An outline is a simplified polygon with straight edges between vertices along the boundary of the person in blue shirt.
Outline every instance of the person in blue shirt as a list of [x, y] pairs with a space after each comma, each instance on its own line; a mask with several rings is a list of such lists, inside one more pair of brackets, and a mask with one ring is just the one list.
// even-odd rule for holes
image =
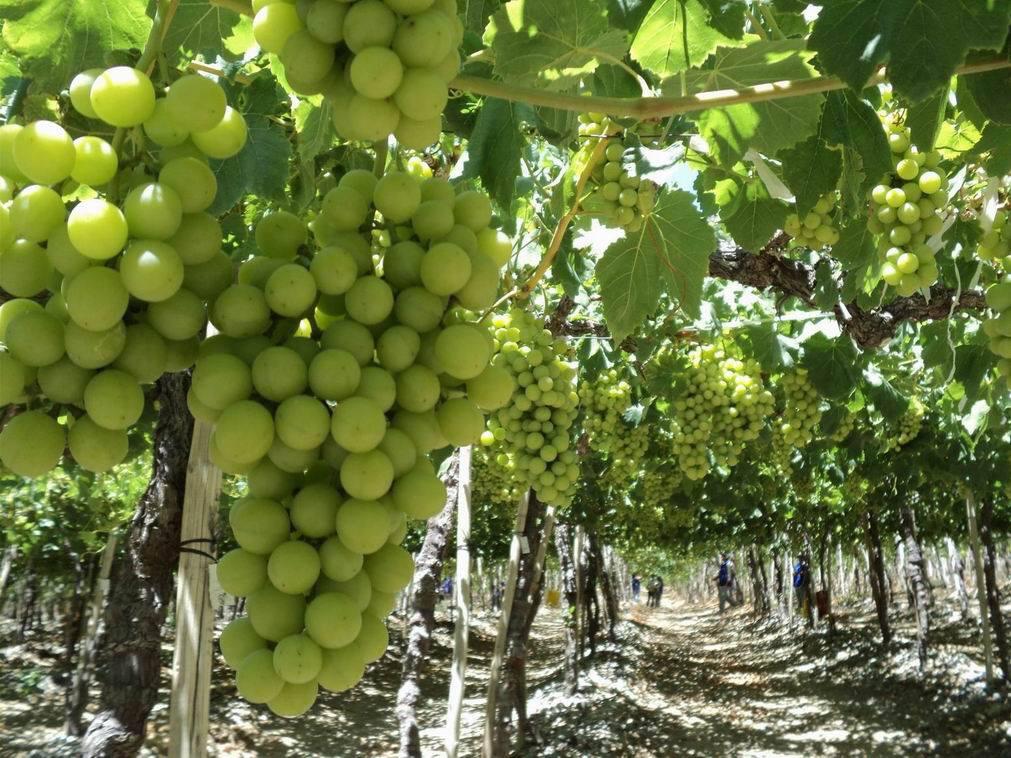
[[733, 590], [735, 575], [733, 562], [728, 553], [721, 553], [721, 560], [718, 574], [716, 578], [718, 588], [719, 602], [719, 610], [722, 614], [728, 604], [731, 606], [735, 605], [733, 594]]
[[797, 562], [794, 567], [793, 578], [793, 584], [798, 608], [803, 612], [807, 612], [809, 574], [810, 574], [809, 566], [807, 561], [803, 555], [798, 556]]
[[641, 578], [636, 574], [632, 574], [631, 585], [633, 599], [636, 603], [640, 603], [641, 583]]

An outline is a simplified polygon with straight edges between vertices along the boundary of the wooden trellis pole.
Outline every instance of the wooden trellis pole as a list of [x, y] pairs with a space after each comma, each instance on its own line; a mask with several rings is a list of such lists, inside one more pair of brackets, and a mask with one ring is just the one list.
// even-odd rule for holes
[[208, 730], [214, 617], [210, 593], [210, 567], [215, 546], [210, 542], [215, 512], [221, 485], [221, 471], [209, 461], [209, 446], [212, 427], [209, 423], [198, 420], [194, 423], [192, 443], [188, 462], [181, 531], [181, 549], [177, 579], [176, 631], [170, 711], [169, 758], [201, 758], [206, 755]]
[[471, 471], [472, 449], [468, 446], [459, 450], [459, 462], [456, 549], [455, 620], [453, 658], [447, 710], [447, 721], [445, 747], [447, 758], [457, 758], [459, 744], [460, 721], [465, 691], [465, 680], [469, 640], [469, 630], [471, 599], [471, 559], [469, 548], [471, 529]]

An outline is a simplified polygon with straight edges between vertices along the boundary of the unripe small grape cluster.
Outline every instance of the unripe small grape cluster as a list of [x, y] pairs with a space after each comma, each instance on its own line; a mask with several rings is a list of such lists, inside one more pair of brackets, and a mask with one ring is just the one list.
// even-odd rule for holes
[[590, 381], [585, 378], [580, 382], [578, 391], [583, 418], [582, 427], [587, 436], [591, 449], [600, 452], [607, 452], [612, 444], [621, 433], [619, 429], [623, 428], [623, 415], [632, 406], [632, 388], [626, 379], [615, 369], [609, 369]]
[[347, 140], [381, 141], [393, 134], [407, 148], [421, 150], [437, 142], [441, 136], [442, 114], [448, 100], [448, 84], [457, 75], [461, 62], [458, 52], [465, 29], [457, 14], [456, 0], [254, 0], [253, 36], [263, 50], [279, 55], [289, 86], [302, 95], [323, 95], [332, 105], [334, 127]]
[[921, 431], [926, 410], [924, 405], [916, 398], [911, 398], [907, 410], [899, 419], [897, 427], [884, 440], [884, 451], [896, 450], [906, 445], [915, 439]]
[[632, 484], [639, 474], [650, 443], [649, 428], [644, 422], [635, 427], [623, 420], [615, 431], [615, 436], [609, 447], [607, 457], [608, 466], [604, 474], [605, 481], [611, 488], [626, 489]]
[[[592, 192], [582, 203], [583, 209], [599, 218], [604, 225], [621, 227], [631, 232], [641, 229], [644, 218], [650, 214], [655, 206], [657, 187], [652, 181], [640, 179], [634, 161], [628, 160], [627, 149], [632, 146], [623, 128], [603, 114], [580, 114], [579, 135], [581, 142], [576, 164], [584, 165], [598, 155], [590, 177]], [[601, 141], [605, 143], [602, 152], [598, 152]]]
[[495, 354], [491, 364], [494, 369], [507, 372], [517, 388], [508, 403], [489, 418], [487, 432], [481, 437], [484, 444], [501, 446], [519, 482], [534, 489], [539, 499], [549, 504], [565, 506], [571, 502], [575, 484], [579, 477], [579, 462], [572, 444], [572, 428], [578, 412], [579, 397], [577, 393], [575, 368], [568, 362], [569, 349], [544, 328], [543, 322], [522, 310], [512, 309], [509, 314], [492, 317], [491, 330], [495, 345]]
[[809, 380], [807, 369], [799, 368], [794, 371], [783, 375], [781, 381], [784, 399], [781, 421], [777, 430], [786, 445], [795, 448], [805, 448], [813, 439], [822, 416], [822, 407], [821, 400], [816, 390]]
[[[672, 449], [680, 469], [688, 479], [697, 480], [704, 478], [711, 469], [710, 455], [717, 465], [734, 466], [748, 442], [757, 439], [774, 406], [774, 397], [764, 386], [758, 364], [750, 360], [742, 360], [713, 345], [694, 347], [687, 355], [688, 369], [678, 377], [669, 412], [672, 419]], [[673, 355], [660, 353], [655, 360], [660, 362], [673, 359]]]
[[834, 224], [834, 213], [838, 202], [837, 193], [833, 192], [822, 196], [802, 219], [797, 213], [792, 213], [787, 216], [784, 226], [784, 231], [793, 238], [795, 242], [813, 250], [820, 250], [835, 245], [839, 239], [839, 230]]
[[[239, 694], [284, 716], [297, 716], [313, 705], [319, 686], [336, 692], [353, 686], [388, 644], [383, 620], [413, 573], [412, 557], [399, 546], [409, 519], [427, 519], [443, 510], [447, 493], [427, 456], [433, 450], [476, 443], [485, 429], [485, 415], [510, 403], [516, 383], [508, 371], [489, 365], [495, 342], [466, 307], [486, 307], [497, 298], [499, 260], [512, 243], [490, 228], [491, 204], [483, 194], [456, 190], [443, 179], [421, 179], [395, 170], [378, 179], [368, 171], [350, 171], [325, 196], [312, 225], [314, 244], [309, 244], [307, 222], [283, 210], [266, 214], [255, 227], [259, 254], [240, 265], [237, 283], [227, 285], [213, 301], [210, 319], [220, 333], [203, 343], [188, 399], [193, 415], [214, 425], [210, 457], [224, 471], [246, 477], [250, 496], [232, 508], [229, 520], [239, 548], [222, 558], [218, 576], [225, 591], [247, 597], [248, 615], [226, 628], [220, 646], [236, 673]], [[381, 212], [391, 246], [375, 246], [371, 220]]]
[[496, 452], [484, 446], [478, 446], [473, 449], [472, 464], [472, 502], [477, 503], [488, 503], [499, 506], [506, 506], [517, 503], [522, 495], [522, 487], [517, 479], [508, 454], [504, 452]]
[[870, 192], [868, 229], [879, 237], [878, 246], [882, 279], [902, 296], [908, 296], [933, 284], [939, 278], [934, 252], [926, 240], [943, 230], [942, 211], [948, 203], [946, 191], [947, 179], [939, 167], [941, 157], [936, 151], [921, 153], [909, 141], [910, 130], [892, 116], [887, 121], [888, 141], [893, 160], [894, 170], [877, 184]]
[[977, 253], [980, 259], [987, 261], [1000, 262], [1006, 272], [1011, 272], [1011, 226], [1008, 222], [1009, 212], [1005, 209], [999, 209], [995, 215], [991, 228], [983, 234], [978, 244]]
[[989, 340], [988, 346], [990, 351], [999, 357], [997, 367], [998, 371], [1007, 381], [1011, 381], [1011, 278], [1006, 278], [989, 286], [986, 293], [986, 302], [995, 314], [984, 321], [982, 327]]
[[664, 465], [647, 469], [643, 474], [640, 480], [641, 484], [641, 498], [645, 506], [649, 508], [664, 509], [670, 501], [673, 495], [680, 487], [683, 481], [683, 477], [680, 471], [670, 465]]
[[116, 127], [142, 127], [149, 141], [163, 148], [153, 169], [119, 170], [120, 157], [110, 143], [98, 136], [73, 137], [60, 125], [50, 120], [0, 126], [0, 288], [10, 297], [0, 308], [0, 405], [33, 405], [34, 409], [16, 416], [0, 433], [0, 462], [17, 475], [38, 478], [56, 466], [67, 448], [78, 466], [97, 473], [123, 462], [128, 452], [127, 430], [139, 421], [145, 406], [144, 388], [165, 373], [188, 369], [196, 358], [198, 337], [206, 323], [207, 281], [215, 272], [230, 278], [231, 262], [221, 250], [222, 232], [218, 220], [207, 212], [217, 194], [217, 181], [207, 159], [231, 157], [242, 149], [247, 135], [244, 117], [227, 105], [225, 93], [213, 80], [193, 75], [180, 76], [161, 94], [141, 70], [122, 66], [85, 71], [74, 78], [69, 87], [71, 104], [83, 116]]
[[829, 437], [830, 441], [838, 443], [844, 442], [854, 430], [856, 425], [857, 415], [847, 409], [834, 432]]

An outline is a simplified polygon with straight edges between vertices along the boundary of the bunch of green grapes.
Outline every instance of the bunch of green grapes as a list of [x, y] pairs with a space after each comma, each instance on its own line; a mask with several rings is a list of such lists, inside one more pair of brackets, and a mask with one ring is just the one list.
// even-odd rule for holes
[[837, 193], [833, 192], [821, 197], [803, 219], [795, 212], [787, 216], [784, 226], [784, 231], [793, 238], [795, 242], [813, 250], [818, 250], [835, 245], [839, 239], [839, 230], [834, 224], [834, 214], [837, 207], [838, 199]]
[[1008, 224], [1008, 213], [1007, 209], [1000, 209], [995, 215], [992, 225], [989, 230], [985, 230], [978, 244], [977, 253], [982, 261], [1000, 261], [1005, 271], [1011, 270], [1011, 261], [1008, 257], [1011, 253], [1011, 224]]
[[[765, 389], [759, 366], [753, 361], [740, 359], [713, 345], [694, 347], [687, 355], [687, 369], [678, 375], [674, 398], [669, 411], [672, 418], [672, 449], [681, 470], [688, 479], [697, 480], [704, 478], [711, 468], [710, 457], [719, 465], [734, 466], [748, 442], [755, 440], [774, 409], [773, 395]], [[656, 360], [661, 362], [674, 358], [669, 354], [661, 353]]]
[[[653, 182], [639, 178], [634, 161], [628, 159], [627, 150], [633, 146], [630, 134], [606, 115], [592, 114], [580, 114], [579, 136], [582, 143], [577, 158], [577, 165], [586, 165], [590, 160], [594, 162], [590, 178], [592, 192], [582, 203], [583, 208], [601, 219], [605, 225], [621, 227], [631, 232], [638, 231], [642, 226], [644, 218], [650, 214], [655, 206], [657, 187]], [[601, 140], [605, 144], [601, 152]]]
[[834, 432], [829, 437], [830, 441], [838, 443], [845, 441], [853, 431], [856, 425], [857, 415], [847, 409]]
[[[259, 253], [241, 265], [236, 279], [214, 299], [209, 317], [219, 333], [202, 344], [188, 400], [193, 415], [212, 424], [211, 459], [224, 471], [247, 478], [249, 497], [231, 509], [230, 521], [239, 549], [223, 557], [218, 569], [223, 589], [247, 598], [248, 617], [233, 622], [222, 635], [221, 648], [236, 672], [239, 694], [284, 716], [297, 716], [313, 705], [319, 686], [336, 692], [355, 685], [367, 664], [383, 655], [387, 642], [384, 620], [413, 573], [412, 556], [400, 547], [409, 519], [428, 519], [443, 510], [447, 492], [427, 456], [433, 450], [476, 443], [485, 429], [485, 415], [512, 402], [515, 382], [509, 370], [490, 365], [494, 340], [468, 309], [486, 307], [498, 296], [500, 246], [512, 247], [489, 227], [492, 206], [484, 194], [456, 190], [444, 180], [391, 172], [379, 179], [367, 171], [348, 172], [323, 198], [310, 243], [307, 222], [287, 212], [267, 213], [254, 230]], [[378, 210], [394, 243], [376, 260], [368, 221]]]
[[591, 382], [585, 378], [580, 382], [578, 391], [581, 408], [584, 414], [582, 426], [587, 435], [590, 448], [599, 452], [607, 452], [617, 437], [624, 433], [623, 422], [623, 415], [632, 406], [632, 388], [626, 379], [615, 369], [608, 369]]
[[489, 418], [488, 433], [481, 439], [485, 444], [502, 446], [508, 455], [518, 480], [527, 488], [532, 487], [541, 501], [560, 506], [568, 505], [571, 501], [575, 484], [579, 477], [578, 457], [572, 446], [572, 427], [578, 413], [579, 397], [575, 387], [577, 374], [567, 359], [570, 351], [563, 342], [554, 338], [541, 321], [522, 310], [514, 309], [507, 315], [493, 316], [491, 325], [495, 348], [492, 369], [502, 373], [516, 389], [507, 404]]
[[641, 478], [641, 499], [646, 507], [663, 508], [669, 502], [672, 496], [681, 486], [683, 479], [681, 472], [673, 466], [664, 464], [646, 469]]
[[244, 117], [227, 105], [225, 92], [211, 79], [190, 75], [175, 79], [165, 92], [158, 92], [144, 71], [122, 66], [84, 71], [69, 84], [71, 104], [81, 115], [96, 122], [96, 129], [141, 127], [149, 142], [161, 149], [157, 162], [120, 172], [121, 155], [102, 136], [83, 135], [75, 139], [55, 121], [38, 121], [0, 126], [0, 285], [5, 301], [0, 309], [0, 406], [13, 404], [33, 407], [15, 417], [0, 433], [0, 461], [13, 473], [27, 477], [40, 477], [56, 466], [66, 449], [81, 468], [100, 473], [122, 462], [127, 454], [127, 430], [137, 422], [145, 407], [144, 387], [166, 372], [182, 371], [193, 364], [214, 281], [231, 277], [231, 263], [221, 251], [222, 233], [218, 220], [207, 212], [217, 194], [217, 181], [207, 159], [225, 159], [241, 151], [247, 135]]
[[649, 428], [647, 424], [632, 425], [622, 421], [616, 430], [608, 450], [608, 466], [604, 474], [607, 484], [613, 488], [627, 488], [632, 484], [639, 474], [650, 443]]
[[906, 411], [899, 420], [897, 428], [887, 435], [884, 441], [884, 451], [896, 450], [904, 446], [917, 437], [921, 430], [925, 413], [925, 407], [917, 398], [912, 398]]
[[522, 495], [522, 488], [517, 479], [510, 457], [504, 452], [494, 453], [484, 446], [474, 447], [472, 462], [472, 500], [476, 503], [489, 503], [502, 506], [517, 503]]
[[997, 367], [1000, 374], [1007, 380], [1011, 380], [1011, 278], [1005, 278], [987, 288], [986, 297], [987, 304], [996, 314], [984, 321], [983, 330], [989, 339], [989, 350], [999, 357]]
[[870, 217], [867, 224], [869, 231], [879, 236], [878, 251], [882, 264], [881, 277], [902, 296], [908, 296], [934, 283], [938, 276], [934, 250], [927, 242], [928, 238], [940, 233], [943, 228], [942, 212], [949, 202], [946, 194], [947, 178], [939, 168], [940, 156], [936, 151], [921, 154], [909, 141], [910, 130], [893, 118], [888, 121], [888, 142], [892, 153], [894, 171], [884, 177], [870, 192]]
[[787, 445], [794, 448], [805, 448], [813, 439], [822, 416], [822, 408], [821, 401], [816, 390], [809, 380], [807, 369], [799, 368], [794, 371], [783, 375], [781, 381], [784, 397], [784, 403], [781, 418], [777, 431]]
[[442, 114], [448, 100], [448, 83], [459, 73], [461, 61], [458, 51], [465, 29], [457, 14], [456, 0], [283, 0], [254, 0], [253, 36], [262, 49], [279, 56], [289, 87], [302, 95], [321, 95], [332, 104], [333, 120], [338, 133], [348, 140], [381, 141], [393, 134], [404, 147], [421, 150], [437, 142], [441, 136]]

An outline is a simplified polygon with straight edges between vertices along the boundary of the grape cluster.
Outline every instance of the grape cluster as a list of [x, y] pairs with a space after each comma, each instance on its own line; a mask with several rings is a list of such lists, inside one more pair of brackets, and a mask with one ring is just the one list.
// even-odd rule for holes
[[946, 193], [947, 179], [939, 168], [940, 156], [936, 151], [921, 153], [909, 141], [910, 130], [893, 117], [887, 121], [888, 143], [892, 153], [894, 170], [877, 184], [870, 192], [870, 217], [866, 225], [874, 235], [879, 235], [878, 252], [882, 263], [881, 276], [887, 284], [895, 287], [900, 296], [908, 296], [934, 283], [938, 277], [934, 251], [926, 242], [927, 238], [940, 233], [943, 227], [942, 210], [949, 202]]
[[[622, 227], [631, 232], [641, 229], [644, 218], [650, 214], [655, 206], [657, 187], [652, 181], [640, 179], [634, 162], [628, 159], [626, 152], [633, 144], [621, 126], [604, 114], [580, 114], [579, 136], [582, 142], [576, 161], [577, 165], [584, 165], [591, 160], [595, 161], [590, 177], [593, 190], [581, 205], [585, 210], [600, 218], [604, 225]], [[606, 143], [602, 153], [598, 152], [601, 139]]]
[[847, 409], [844, 414], [835, 430], [829, 437], [830, 441], [838, 443], [844, 442], [852, 432], [856, 425], [857, 415]]
[[457, 75], [461, 62], [458, 50], [465, 29], [457, 14], [456, 0], [263, 0], [254, 0], [253, 36], [263, 50], [279, 55], [286, 79], [293, 90], [304, 95], [323, 95], [332, 106], [333, 122], [339, 134], [349, 140], [380, 141], [393, 134], [403, 146], [420, 150], [440, 140], [443, 113], [448, 97], [448, 83]]
[[926, 408], [917, 398], [911, 398], [907, 409], [898, 422], [898, 428], [884, 438], [884, 451], [896, 450], [906, 445], [918, 436], [921, 431]]
[[641, 477], [641, 498], [646, 508], [654, 508], [663, 509], [670, 500], [672, 496], [680, 487], [683, 481], [683, 477], [680, 471], [669, 465], [660, 465], [646, 470]]
[[[672, 420], [672, 449], [680, 469], [689, 480], [703, 479], [711, 470], [710, 456], [719, 465], [734, 466], [747, 443], [756, 439], [774, 407], [774, 397], [764, 387], [759, 366], [754, 361], [741, 359], [714, 345], [694, 347], [687, 355], [687, 369], [677, 375], [674, 398], [669, 410]], [[659, 364], [675, 357], [665, 351], [655, 359]]]
[[989, 339], [989, 350], [999, 357], [997, 367], [1000, 374], [1007, 380], [1011, 380], [1011, 278], [1006, 278], [993, 284], [987, 289], [986, 296], [987, 305], [997, 314], [983, 322], [983, 330]]
[[833, 216], [837, 205], [837, 196], [835, 192], [822, 196], [802, 220], [796, 212], [787, 216], [784, 226], [784, 231], [798, 243], [813, 250], [818, 250], [835, 245], [839, 239], [839, 231], [835, 225]]
[[522, 310], [514, 309], [505, 315], [494, 316], [491, 323], [495, 347], [492, 368], [508, 377], [517, 388], [508, 403], [488, 419], [488, 431], [481, 437], [485, 445], [502, 445], [518, 480], [526, 487], [532, 487], [541, 501], [560, 506], [568, 505], [572, 498], [574, 486], [580, 474], [576, 452], [571, 447], [571, 429], [577, 416], [579, 399], [575, 386], [575, 370], [566, 360], [569, 349], [545, 328], [542, 322]]
[[495, 453], [483, 446], [474, 447], [472, 462], [472, 499], [474, 503], [490, 504], [504, 506], [517, 503], [522, 495], [522, 488], [517, 480], [511, 459], [505, 452]]
[[983, 234], [978, 245], [977, 252], [981, 260], [1000, 262], [1006, 272], [1011, 270], [1011, 224], [1008, 224], [1008, 213], [1007, 209], [1000, 209], [995, 215], [991, 228]]
[[591, 381], [584, 378], [579, 384], [578, 393], [583, 416], [582, 429], [587, 435], [590, 448], [599, 452], [607, 452], [620, 435], [619, 428], [622, 424], [624, 414], [632, 405], [631, 385], [616, 369], [608, 369]]
[[55, 121], [0, 126], [0, 288], [11, 297], [0, 309], [0, 406], [15, 403], [33, 408], [13, 418], [0, 433], [0, 461], [18, 476], [39, 477], [55, 467], [67, 448], [78, 465], [90, 471], [106, 471], [121, 462], [127, 454], [127, 430], [138, 421], [145, 407], [144, 387], [165, 373], [189, 368], [197, 354], [197, 338], [204, 328], [208, 283], [215, 273], [230, 278], [231, 262], [221, 250], [222, 230], [216, 218], [206, 212], [217, 194], [217, 181], [206, 160], [227, 158], [239, 152], [247, 139], [244, 117], [227, 105], [225, 92], [211, 79], [189, 75], [176, 79], [161, 96], [143, 71], [120, 66], [79, 73], [70, 84], [70, 102], [83, 116], [116, 127], [141, 127], [151, 142], [164, 148], [154, 168], [120, 171], [117, 150], [101, 137], [86, 135], [74, 139]]
[[[510, 403], [515, 384], [508, 370], [490, 365], [494, 340], [466, 309], [488, 307], [497, 297], [500, 266], [512, 244], [490, 228], [491, 204], [480, 192], [458, 192], [441, 179], [391, 172], [378, 180], [369, 172], [351, 171], [323, 197], [321, 210], [313, 222], [314, 244], [309, 245], [307, 223], [283, 210], [265, 215], [255, 228], [259, 254], [242, 263], [237, 280], [215, 298], [209, 316], [219, 333], [202, 344], [188, 401], [194, 415], [213, 424], [211, 458], [223, 471], [247, 477], [249, 496], [232, 509], [229, 520], [239, 548], [222, 558], [219, 576], [224, 590], [247, 598], [248, 618], [238, 620], [223, 633], [221, 648], [236, 671], [238, 692], [250, 702], [264, 703], [281, 716], [296, 716], [313, 704], [318, 686], [337, 691], [353, 686], [368, 663], [381, 656], [386, 646], [385, 618], [413, 571], [411, 556], [400, 547], [407, 519], [427, 519], [443, 509], [447, 492], [426, 455], [434, 449], [476, 443], [485, 429], [484, 413]], [[368, 221], [381, 212], [392, 246], [376, 246]]]
[[821, 401], [816, 390], [809, 380], [807, 369], [799, 368], [792, 372], [783, 375], [781, 381], [784, 397], [784, 402], [781, 419], [777, 431], [788, 447], [799, 448], [806, 447], [813, 439], [822, 415]]

